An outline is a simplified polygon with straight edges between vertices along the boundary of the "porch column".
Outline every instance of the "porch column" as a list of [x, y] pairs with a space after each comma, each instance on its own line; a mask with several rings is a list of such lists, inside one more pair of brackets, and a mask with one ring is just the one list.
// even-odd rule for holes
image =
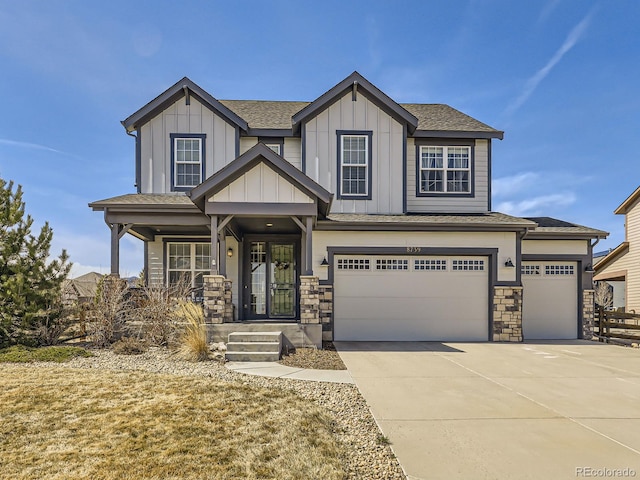
[[224, 277], [226, 277], [226, 263], [227, 259], [226, 248], [226, 236], [223, 228], [223, 231], [219, 233], [219, 249], [220, 253], [219, 258], [219, 274]]
[[115, 223], [110, 225], [111, 233], [111, 276], [119, 276], [119, 252], [120, 224]]
[[219, 260], [218, 241], [218, 219], [217, 215], [211, 215], [211, 267], [211, 275], [218, 275]]
[[309, 216], [306, 219], [306, 233], [305, 237], [306, 243], [305, 255], [306, 259], [306, 270], [305, 274], [309, 276], [313, 275], [313, 271], [312, 258], [313, 260], [312, 251], [312, 235], [313, 221], [313, 217]]

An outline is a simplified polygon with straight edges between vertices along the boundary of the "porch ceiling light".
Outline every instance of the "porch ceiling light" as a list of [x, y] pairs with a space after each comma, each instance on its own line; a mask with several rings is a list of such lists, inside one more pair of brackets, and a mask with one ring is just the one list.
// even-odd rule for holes
[[227, 251], [227, 255], [228, 257], [232, 257], [234, 252], [233, 251], [233, 250], [230, 246]]
[[512, 261], [510, 257], [509, 257], [505, 263], [505, 267], [514, 268], [515, 266]]
[[269, 227], [273, 227], [273, 223], [266, 223], [266, 226]]

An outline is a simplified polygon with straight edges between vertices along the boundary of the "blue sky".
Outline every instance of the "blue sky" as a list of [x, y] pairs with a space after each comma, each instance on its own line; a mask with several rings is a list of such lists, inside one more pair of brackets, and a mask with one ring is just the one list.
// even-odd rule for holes
[[[186, 75], [218, 99], [313, 100], [356, 69], [398, 102], [446, 103], [506, 133], [503, 141], [493, 141], [493, 210], [524, 216], [551, 216], [609, 231], [610, 237], [595, 249], [613, 248], [624, 239], [623, 219], [612, 212], [640, 183], [637, 141], [640, 134], [640, 1], [545, 0], [524, 2], [508, 0], [458, 1], [325, 1], [319, 2], [261, 1], [226, 2], [212, 1], [14, 1], [0, 0], [0, 177], [23, 185], [28, 211], [40, 225], [47, 219], [54, 229], [54, 254], [66, 247], [74, 264], [74, 275], [91, 270], [109, 271], [109, 232], [100, 213], [90, 211], [88, 202], [134, 191], [134, 140], [127, 135], [119, 122]], [[126, 235], [121, 243], [121, 273], [135, 275], [142, 269], [142, 243]]]

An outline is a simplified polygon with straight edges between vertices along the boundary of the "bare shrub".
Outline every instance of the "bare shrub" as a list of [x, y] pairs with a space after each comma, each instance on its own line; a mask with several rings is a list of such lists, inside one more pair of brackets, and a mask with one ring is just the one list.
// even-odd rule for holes
[[106, 275], [99, 283], [94, 301], [87, 314], [86, 332], [89, 338], [96, 346], [107, 347], [120, 338], [124, 332], [125, 325], [132, 312], [132, 307], [128, 293], [128, 289], [126, 281]]
[[189, 298], [192, 290], [188, 279], [184, 278], [179, 282], [171, 287], [160, 284], [151, 284], [142, 288], [142, 292], [138, 299], [135, 314], [136, 320], [139, 327], [138, 337], [144, 339], [154, 346], [169, 346], [177, 342], [180, 331], [179, 320], [176, 316], [176, 311], [179, 307], [179, 302]]
[[207, 341], [207, 333], [204, 318], [203, 307], [192, 302], [181, 302], [179, 308], [176, 312], [176, 317], [183, 322], [183, 329], [180, 338], [180, 351], [185, 358], [194, 361], [201, 361], [209, 359], [209, 349]]
[[607, 282], [603, 281], [598, 281], [595, 286], [594, 299], [596, 304], [603, 307], [604, 309], [608, 309], [612, 308], [613, 304], [613, 296], [611, 286]]

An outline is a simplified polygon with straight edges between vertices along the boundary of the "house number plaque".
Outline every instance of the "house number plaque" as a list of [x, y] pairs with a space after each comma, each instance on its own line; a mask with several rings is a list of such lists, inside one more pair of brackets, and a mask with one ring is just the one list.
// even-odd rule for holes
[[407, 254], [408, 253], [420, 253], [421, 251], [421, 247], [406, 247]]

